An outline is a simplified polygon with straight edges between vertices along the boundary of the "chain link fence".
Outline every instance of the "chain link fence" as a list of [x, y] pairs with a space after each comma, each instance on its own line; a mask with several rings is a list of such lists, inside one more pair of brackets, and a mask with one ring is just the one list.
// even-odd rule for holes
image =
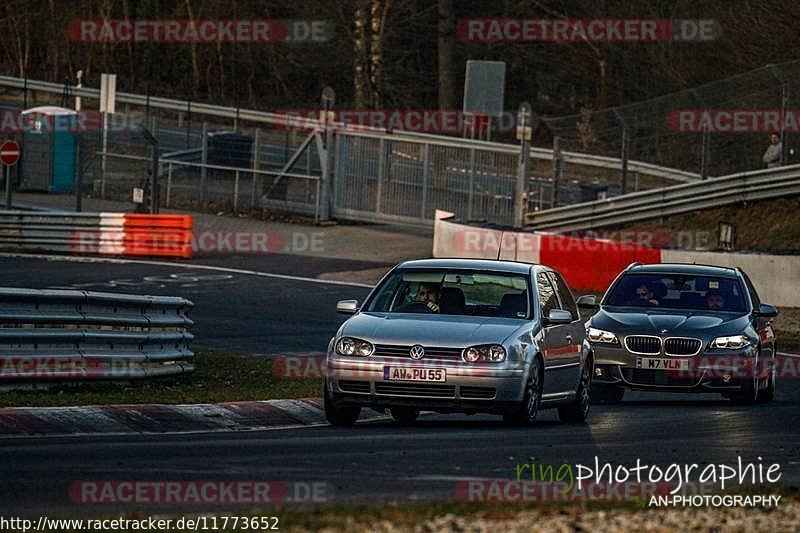
[[[786, 164], [800, 162], [791, 149], [797, 146], [797, 128], [792, 128], [792, 121], [776, 120], [771, 129], [764, 119], [769, 112], [777, 115], [790, 113], [800, 100], [793, 94], [800, 94], [800, 60], [762, 68], [654, 99], [604, 110], [584, 109], [576, 115], [542, 119], [547, 132], [553, 138], [558, 138], [561, 150], [586, 152], [631, 160], [637, 160], [696, 173], [703, 177], [713, 177], [762, 168], [762, 157], [769, 143], [769, 134], [774, 131], [783, 137]], [[667, 181], [630, 172], [625, 186], [626, 192], [670, 185]], [[619, 176], [607, 178], [611, 195], [622, 193], [623, 185]], [[567, 176], [580, 176], [580, 171], [568, 167], [564, 170]], [[744, 119], [737, 124], [734, 110]], [[704, 134], [704, 125], [708, 126], [708, 132]], [[789, 125], [782, 129], [784, 122]]]
[[[381, 132], [338, 126], [332, 138], [313, 125], [282, 124], [275, 120], [243, 119], [238, 109], [226, 111], [227, 116], [194, 110], [192, 101], [166, 107], [149, 106], [149, 96], [140, 104], [118, 104], [118, 113], [107, 117], [107, 134], [102, 127], [90, 127], [79, 134], [83, 189], [103, 198], [131, 201], [133, 188], [149, 188], [152, 154], [141, 127], [151, 130], [159, 141], [159, 198], [162, 206], [217, 211], [277, 210], [306, 215], [380, 222], [431, 223], [435, 208], [452, 211], [465, 220], [501, 225], [512, 225], [520, 166], [519, 145], [484, 142], [454, 137]], [[605, 110], [584, 109], [577, 115], [541, 118], [524, 181], [528, 213], [688, 181], [764, 167], [761, 159], [768, 142], [767, 129], [722, 131], [699, 128], [696, 120], [682, 120], [685, 114], [696, 119], [703, 111], [715, 116], [723, 111], [792, 111], [793, 91], [800, 91], [800, 60], [771, 66], [656, 99]], [[66, 85], [64, 92], [10, 88], [0, 84], [0, 110], [47, 105], [74, 107], [75, 99]], [[795, 162], [796, 129], [780, 127], [784, 163]]]

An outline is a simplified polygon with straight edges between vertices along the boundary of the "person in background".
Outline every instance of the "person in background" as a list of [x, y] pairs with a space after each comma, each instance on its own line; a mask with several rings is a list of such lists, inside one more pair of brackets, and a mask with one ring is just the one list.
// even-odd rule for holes
[[779, 134], [773, 132], [770, 136], [770, 144], [764, 154], [762, 159], [767, 168], [774, 168], [781, 165], [781, 161], [782, 145]]

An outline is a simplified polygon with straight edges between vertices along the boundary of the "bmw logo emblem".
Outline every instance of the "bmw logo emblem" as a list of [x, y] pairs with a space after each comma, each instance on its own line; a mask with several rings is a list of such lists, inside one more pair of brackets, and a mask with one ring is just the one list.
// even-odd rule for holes
[[410, 352], [410, 357], [413, 359], [417, 360], [421, 359], [424, 355], [425, 354], [424, 347], [421, 345], [415, 345], [411, 347]]

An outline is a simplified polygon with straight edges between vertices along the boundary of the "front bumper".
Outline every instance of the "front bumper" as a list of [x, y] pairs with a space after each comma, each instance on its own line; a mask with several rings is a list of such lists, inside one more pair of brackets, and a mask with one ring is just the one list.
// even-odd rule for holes
[[[336, 395], [338, 403], [378, 408], [399, 407], [413, 407], [444, 412], [502, 412], [522, 401], [527, 367], [521, 364], [515, 366], [508, 362], [500, 364], [469, 364], [458, 361], [437, 361], [411, 362], [406, 358], [352, 358], [329, 355], [327, 361], [328, 388]], [[391, 381], [384, 378], [384, 370], [386, 366], [419, 367], [430, 369], [444, 369], [446, 373], [446, 382]]]
[[757, 368], [756, 361], [757, 349], [751, 346], [741, 350], [731, 351], [706, 351], [693, 356], [644, 356], [689, 361], [689, 370], [653, 370], [637, 368], [637, 359], [642, 355], [631, 353], [621, 347], [611, 347], [593, 343], [593, 350], [596, 356], [594, 382], [598, 385], [614, 385], [636, 390], [671, 392], [723, 393], [740, 391], [753, 381], [753, 375]]

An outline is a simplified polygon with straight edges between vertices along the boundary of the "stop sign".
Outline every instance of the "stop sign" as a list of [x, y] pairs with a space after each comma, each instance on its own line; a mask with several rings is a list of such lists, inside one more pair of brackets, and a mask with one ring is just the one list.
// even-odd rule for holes
[[14, 141], [5, 141], [0, 147], [0, 161], [6, 165], [13, 165], [18, 162], [20, 154], [20, 148], [18, 143]]

